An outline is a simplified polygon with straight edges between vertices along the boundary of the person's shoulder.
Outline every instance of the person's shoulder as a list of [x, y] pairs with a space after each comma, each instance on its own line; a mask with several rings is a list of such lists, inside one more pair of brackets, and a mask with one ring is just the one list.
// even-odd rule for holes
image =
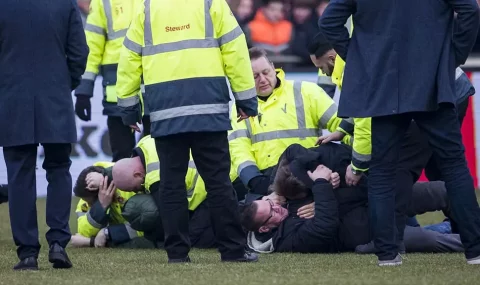
[[333, 98], [332, 100], [325, 91], [315, 83], [308, 81], [301, 81], [301, 86], [302, 96], [307, 97], [315, 99], [328, 99], [328, 100], [333, 102]]

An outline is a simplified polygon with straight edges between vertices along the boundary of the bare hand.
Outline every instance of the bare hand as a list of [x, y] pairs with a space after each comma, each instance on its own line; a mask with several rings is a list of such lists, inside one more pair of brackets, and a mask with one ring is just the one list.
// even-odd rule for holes
[[140, 127], [136, 124], [132, 125], [129, 125], [130, 128], [137, 132], [141, 133]]
[[352, 170], [352, 165], [350, 164], [347, 168], [345, 177], [346, 183], [349, 186], [356, 186], [360, 180], [363, 174], [355, 175]]
[[90, 243], [90, 239], [81, 235], [77, 233], [76, 235], [71, 236], [70, 244], [74, 247], [89, 247]]
[[327, 135], [321, 136], [317, 139], [316, 145], [323, 144], [325, 144], [332, 141], [341, 141], [345, 136], [345, 134], [339, 131], [336, 131]]
[[312, 203], [305, 205], [298, 209], [297, 214], [300, 218], [309, 219], [313, 218], [315, 215], [315, 204], [313, 201]]
[[337, 172], [333, 172], [331, 176], [331, 183], [333, 187], [333, 189], [335, 189], [339, 187], [340, 183], [340, 176]]
[[277, 192], [272, 192], [270, 195], [262, 197], [262, 200], [270, 200], [274, 202], [276, 204], [280, 205], [284, 205], [286, 202], [286, 200], [284, 196], [281, 196], [276, 193]]
[[105, 209], [109, 207], [112, 201], [115, 194], [116, 189], [113, 180], [108, 186], [108, 176], [105, 176], [103, 181], [99, 189], [98, 199], [102, 207]]
[[95, 239], [95, 240], [94, 244], [96, 248], [98, 248], [105, 247], [107, 239], [107, 238], [104, 232], [104, 229], [101, 229], [99, 233], [97, 235]]
[[329, 168], [323, 165], [318, 165], [314, 172], [309, 171], [307, 172], [310, 178], [314, 181], [315, 181], [318, 179], [324, 179], [328, 181], [330, 181], [332, 172]]
[[98, 190], [104, 179], [104, 178], [103, 174], [96, 172], [92, 172], [88, 174], [87, 174], [85, 182], [86, 182], [88, 191], [89, 190], [92, 191]]
[[239, 114], [237, 118], [237, 123], [242, 121], [243, 120], [248, 119], [249, 116], [241, 109], [238, 109]]

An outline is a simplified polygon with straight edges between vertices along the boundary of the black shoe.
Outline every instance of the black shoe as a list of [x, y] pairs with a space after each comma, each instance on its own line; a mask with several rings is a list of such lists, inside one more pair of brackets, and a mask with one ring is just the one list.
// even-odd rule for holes
[[257, 262], [258, 260], [258, 255], [255, 253], [249, 252], [245, 252], [243, 256], [239, 258], [234, 259], [226, 258], [222, 258], [222, 262]]
[[[378, 252], [380, 252], [375, 248], [373, 240], [367, 244], [359, 245], [355, 248], [355, 253], [360, 254], [374, 254]], [[402, 243], [399, 247], [399, 253], [401, 254], [405, 254], [406, 251], [404, 243]]]
[[190, 256], [186, 256], [188, 257], [176, 259], [170, 259], [169, 257], [168, 262], [169, 263], [190, 263], [191, 261], [189, 257]]
[[37, 258], [33, 257], [30, 257], [23, 259], [13, 267], [13, 270], [38, 270], [38, 265]]
[[49, 257], [49, 262], [52, 263], [53, 268], [60, 269], [67, 269], [72, 267], [72, 264], [68, 257], [68, 256], [64, 248], [63, 248], [59, 245], [55, 243], [56, 244], [54, 244], [50, 246]]

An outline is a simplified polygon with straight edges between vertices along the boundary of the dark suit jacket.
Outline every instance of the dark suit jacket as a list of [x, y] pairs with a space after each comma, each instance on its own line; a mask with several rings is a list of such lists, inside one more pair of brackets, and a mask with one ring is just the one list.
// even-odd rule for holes
[[0, 16], [0, 128], [2, 132], [0, 139], [0, 146], [12, 146], [39, 143], [76, 143], [77, 139], [72, 97], [71, 92], [79, 83], [85, 69], [89, 50], [86, 42], [79, 11], [73, 0], [1, 0]]
[[[346, 61], [343, 80], [343, 84], [338, 113], [339, 117], [371, 117], [419, 111], [435, 111], [440, 103], [455, 103], [455, 68], [465, 62], [475, 42], [480, 20], [478, 5], [475, 0], [404, 0], [400, 1], [386, 0], [332, 0], [319, 21], [319, 26], [340, 57]], [[351, 40], [344, 24], [352, 14], [354, 27]], [[455, 34], [453, 29], [454, 19], [454, 11], [458, 13]]]

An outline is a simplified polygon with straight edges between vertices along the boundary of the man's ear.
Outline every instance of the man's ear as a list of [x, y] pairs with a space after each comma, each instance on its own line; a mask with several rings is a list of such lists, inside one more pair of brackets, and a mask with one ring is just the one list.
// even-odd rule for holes
[[267, 226], [262, 226], [258, 231], [261, 233], [266, 233], [270, 231], [270, 228], [266, 227]]
[[336, 65], [335, 64], [336, 55], [330, 54], [328, 57], [329, 61], [332, 65]]
[[135, 171], [134, 174], [134, 178], [144, 178], [144, 174], [138, 171]]

